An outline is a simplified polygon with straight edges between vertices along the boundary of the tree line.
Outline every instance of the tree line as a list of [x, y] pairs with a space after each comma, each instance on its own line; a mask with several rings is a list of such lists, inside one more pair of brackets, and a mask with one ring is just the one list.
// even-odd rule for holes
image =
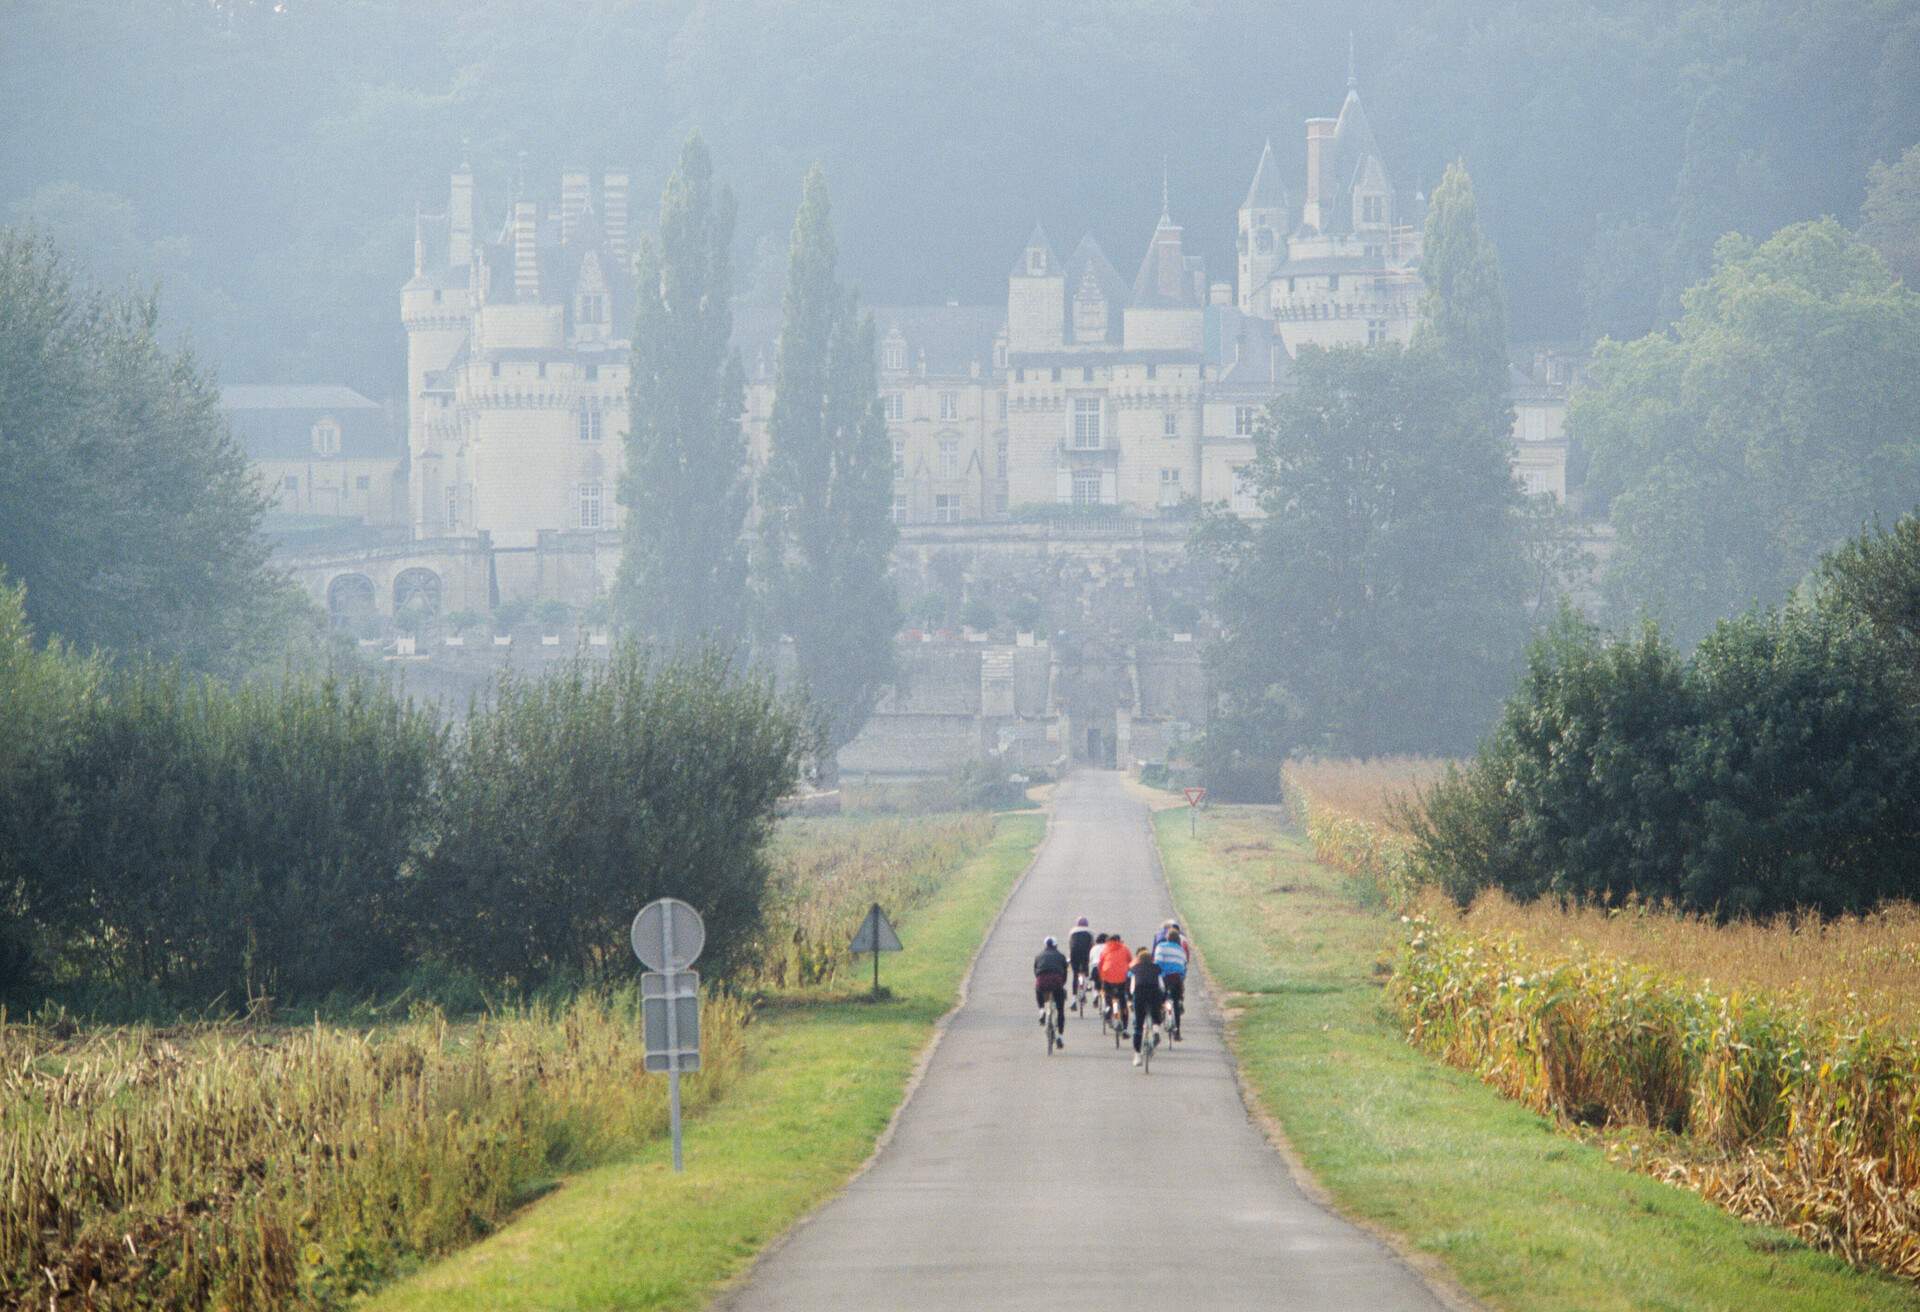
[[628, 965], [624, 926], [648, 899], [673, 893], [700, 908], [710, 932], [703, 968], [725, 973], [757, 930], [767, 870], [764, 848], [779, 797], [791, 787], [807, 738], [799, 710], [717, 652], [663, 659], [628, 644], [606, 662], [583, 662], [538, 682], [509, 678], [451, 730], [367, 676], [308, 676], [234, 685], [152, 664], [114, 666], [32, 638], [21, 587], [0, 588], [0, 704], [8, 707], [9, 733], [0, 745], [0, 997], [32, 1002], [51, 993], [106, 1007], [244, 1006], [252, 999], [362, 998], [428, 971], [508, 989], [591, 978]]

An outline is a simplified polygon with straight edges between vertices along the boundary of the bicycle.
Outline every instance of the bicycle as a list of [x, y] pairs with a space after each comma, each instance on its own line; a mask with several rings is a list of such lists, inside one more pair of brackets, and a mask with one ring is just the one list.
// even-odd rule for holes
[[1143, 1075], [1149, 1074], [1153, 1054], [1161, 1040], [1161, 1024], [1160, 1015], [1157, 1011], [1153, 1018], [1147, 1022], [1141, 1045], [1141, 1067]]
[[1076, 1016], [1083, 1016], [1088, 992], [1088, 981], [1084, 974], [1077, 977], [1073, 993], [1072, 1010]]
[[1044, 1034], [1047, 1054], [1051, 1056], [1060, 1045], [1059, 1036], [1055, 1014], [1055, 1009], [1050, 1003], [1043, 1009], [1044, 1025]]

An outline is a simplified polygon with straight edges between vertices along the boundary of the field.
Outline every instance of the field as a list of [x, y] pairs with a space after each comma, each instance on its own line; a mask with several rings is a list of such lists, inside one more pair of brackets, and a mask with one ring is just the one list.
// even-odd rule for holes
[[[1522, 906], [1496, 893], [1483, 894], [1465, 913], [1432, 892], [1395, 886], [1409, 917], [1394, 957], [1389, 993], [1412, 1042], [1586, 1137], [1623, 1163], [1692, 1188], [1740, 1215], [1779, 1226], [1850, 1261], [1920, 1278], [1920, 1023], [1911, 1001], [1920, 995], [1920, 908], [1899, 904], [1869, 916], [1828, 921], [1806, 918], [1725, 925], [1638, 905], [1612, 911], [1539, 902]], [[1338, 810], [1314, 797], [1315, 776], [1292, 774], [1318, 855], [1366, 880], [1398, 873], [1390, 855], [1399, 851], [1394, 808], [1355, 795], [1354, 780], [1374, 779], [1381, 794], [1402, 788], [1415, 771], [1348, 771]], [[1334, 814], [1374, 817], [1334, 824]]]
[[[628, 1158], [661, 1139], [666, 1120], [665, 1080], [639, 1074], [640, 1032], [630, 989], [588, 991], [564, 1003], [504, 1007], [475, 1019], [449, 1019], [424, 1003], [405, 1021], [372, 1027], [211, 1024], [95, 1029], [0, 1023], [0, 1304], [58, 1308], [339, 1306], [427, 1260], [482, 1239], [565, 1177]], [[701, 1117], [739, 1093], [751, 1067], [763, 1087], [765, 1062], [808, 1024], [781, 1024], [829, 987], [847, 957], [840, 947], [870, 900], [883, 901], [906, 933], [995, 840], [992, 818], [954, 815], [917, 823], [847, 819], [785, 822], [779, 837], [768, 943], [787, 949], [756, 982], [762, 1014], [730, 996], [714, 994], [704, 1007], [704, 1070], [683, 1084], [688, 1110]], [[899, 1015], [874, 1015], [875, 1105], [890, 1109], [881, 1047], [901, 1043], [906, 1065], [944, 1002], [929, 995]], [[1036, 821], [1006, 820], [993, 870], [1017, 869], [1038, 835]], [[804, 944], [808, 991], [780, 987]]]
[[1386, 995], [1383, 954], [1406, 927], [1395, 913], [1355, 895], [1367, 882], [1319, 862], [1272, 809], [1225, 807], [1206, 811], [1192, 839], [1185, 815], [1170, 811], [1156, 816], [1156, 834], [1182, 916], [1208, 946], [1207, 964], [1230, 1009], [1229, 1037], [1254, 1103], [1278, 1122], [1294, 1150], [1342, 1209], [1402, 1238], [1414, 1261], [1437, 1264], [1486, 1305], [1518, 1312], [1746, 1312], [1842, 1312], [1920, 1309], [1920, 1291], [1904, 1281], [1852, 1269], [1782, 1229], [1752, 1225], [1647, 1173], [1619, 1169], [1596, 1138], [1561, 1133], [1567, 1124], [1503, 1096], [1473, 1074], [1435, 1060], [1406, 1041], [1406, 1026]]

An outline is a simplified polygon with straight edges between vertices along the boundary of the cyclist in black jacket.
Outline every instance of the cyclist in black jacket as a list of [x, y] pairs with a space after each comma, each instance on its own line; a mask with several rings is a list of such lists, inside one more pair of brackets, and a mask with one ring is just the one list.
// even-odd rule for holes
[[1165, 997], [1161, 973], [1154, 963], [1151, 948], [1141, 948], [1137, 953], [1128, 975], [1128, 990], [1132, 999], [1134, 1065], [1140, 1065], [1143, 1033], [1148, 1025], [1157, 1023]]
[[1071, 970], [1070, 987], [1077, 991], [1088, 975], [1091, 952], [1095, 936], [1089, 925], [1088, 917], [1082, 916], [1076, 922], [1068, 937], [1068, 954]]
[[1055, 1010], [1057, 1046], [1064, 1048], [1066, 990], [1069, 968], [1068, 959], [1059, 949], [1056, 939], [1048, 935], [1041, 951], [1034, 960], [1035, 996], [1040, 1010], [1039, 1023], [1045, 1025], [1047, 1008], [1050, 1002]]

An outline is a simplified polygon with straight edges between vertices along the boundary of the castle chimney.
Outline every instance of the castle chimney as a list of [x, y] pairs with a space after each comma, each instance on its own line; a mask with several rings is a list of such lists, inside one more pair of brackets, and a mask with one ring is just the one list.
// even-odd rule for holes
[[450, 192], [448, 264], [452, 267], [465, 267], [472, 261], [475, 205], [474, 176], [469, 166], [464, 164], [452, 175]]
[[1306, 121], [1306, 196], [1303, 211], [1303, 223], [1318, 230], [1323, 226], [1322, 204], [1328, 192], [1322, 179], [1337, 121], [1329, 118], [1315, 118]]
[[561, 232], [563, 244], [572, 244], [581, 217], [590, 205], [590, 176], [587, 171], [570, 169], [562, 173], [561, 188]]
[[603, 219], [609, 246], [617, 262], [624, 267], [629, 256], [629, 216], [628, 205], [629, 175], [626, 171], [607, 171], [603, 179]]
[[537, 301], [540, 293], [537, 245], [537, 208], [533, 201], [523, 200], [515, 202], [513, 214], [514, 260], [514, 282], [516, 299], [520, 301]]

